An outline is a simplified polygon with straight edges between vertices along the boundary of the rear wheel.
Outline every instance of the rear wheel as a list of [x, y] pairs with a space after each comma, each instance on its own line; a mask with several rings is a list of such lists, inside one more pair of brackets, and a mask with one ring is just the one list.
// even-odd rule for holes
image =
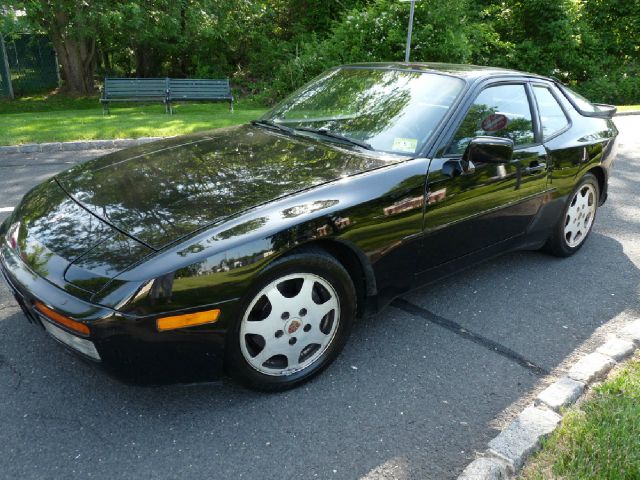
[[261, 276], [245, 297], [241, 308], [242, 316], [229, 336], [227, 366], [230, 374], [252, 388], [273, 391], [291, 388], [309, 379], [331, 363], [342, 349], [349, 334], [356, 309], [355, 290], [349, 275], [339, 262], [329, 255], [321, 252], [295, 254], [284, 258], [273, 265]]
[[579, 184], [569, 197], [562, 216], [555, 228], [554, 232], [547, 245], [551, 253], [557, 256], [566, 257], [571, 255], [581, 248], [592, 229], [599, 201], [599, 188], [597, 178], [592, 174], [588, 173], [581, 180]]

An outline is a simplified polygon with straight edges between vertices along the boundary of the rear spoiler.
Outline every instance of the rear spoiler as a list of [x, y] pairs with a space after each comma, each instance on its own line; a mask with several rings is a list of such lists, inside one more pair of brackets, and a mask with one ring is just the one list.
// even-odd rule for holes
[[550, 77], [555, 83], [575, 109], [582, 115], [586, 117], [611, 118], [617, 113], [617, 107], [613, 105], [597, 103], [590, 103], [594, 107], [594, 111], [585, 111], [579, 107], [572, 96], [565, 89], [565, 85], [558, 79], [554, 77]]
[[617, 112], [617, 107], [609, 104], [603, 104], [593, 104], [597, 111], [591, 112], [587, 112], [579, 110], [582, 115], [589, 117], [612, 118]]

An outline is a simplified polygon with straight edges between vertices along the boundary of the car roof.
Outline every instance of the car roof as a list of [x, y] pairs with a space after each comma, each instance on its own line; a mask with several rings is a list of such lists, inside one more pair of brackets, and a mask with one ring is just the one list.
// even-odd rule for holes
[[496, 67], [472, 65], [468, 64], [438, 63], [406, 62], [377, 62], [375, 63], [358, 63], [343, 65], [340, 67], [349, 68], [360, 68], [393, 69], [419, 71], [439, 73], [447, 74], [468, 80], [474, 80], [491, 77], [500, 76], [523, 76], [553, 81], [553, 79], [540, 75], [523, 72], [515, 70]]

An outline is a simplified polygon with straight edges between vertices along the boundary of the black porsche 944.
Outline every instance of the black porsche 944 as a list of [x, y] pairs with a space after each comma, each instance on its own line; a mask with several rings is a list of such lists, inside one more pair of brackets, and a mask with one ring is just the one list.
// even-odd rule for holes
[[2, 273], [28, 319], [46, 329], [55, 339], [86, 358], [109, 365], [171, 350], [201, 349], [219, 369], [254, 389], [277, 390], [297, 385], [321, 371], [341, 352], [356, 317], [383, 307], [396, 296], [488, 257], [519, 249], [545, 249], [553, 255], [570, 256], [583, 246], [593, 225], [598, 207], [606, 200], [609, 172], [615, 157], [617, 131], [611, 119], [616, 108], [591, 103], [553, 79], [511, 70], [460, 65], [387, 63], [346, 65], [327, 71], [250, 124], [168, 139], [107, 155], [63, 172], [28, 192], [1, 229], [0, 261]]

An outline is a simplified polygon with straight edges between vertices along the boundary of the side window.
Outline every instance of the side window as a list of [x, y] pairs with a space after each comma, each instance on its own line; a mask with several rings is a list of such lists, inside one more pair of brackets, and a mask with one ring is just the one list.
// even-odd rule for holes
[[485, 135], [509, 138], [513, 140], [516, 146], [534, 143], [534, 134], [531, 110], [524, 84], [511, 84], [488, 87], [480, 93], [471, 107], [447, 150], [445, 154], [462, 154], [472, 138]]
[[536, 85], [534, 88], [534, 92], [538, 106], [544, 141], [559, 131], [563, 129], [568, 125], [568, 121], [561, 107], [552, 93], [547, 87]]

